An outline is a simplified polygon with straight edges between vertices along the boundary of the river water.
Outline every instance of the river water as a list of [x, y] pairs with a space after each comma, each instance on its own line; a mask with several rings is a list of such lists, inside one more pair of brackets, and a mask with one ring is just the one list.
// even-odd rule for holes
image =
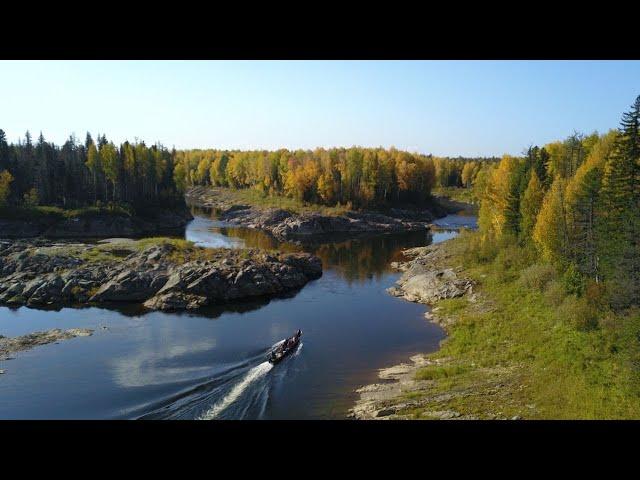
[[[138, 307], [111, 310], [99, 308], [64, 308], [58, 311], [0, 307], [0, 335], [13, 336], [54, 328], [86, 327], [96, 329], [92, 337], [77, 338], [17, 353], [14, 358], [0, 363], [0, 419], [326, 419], [345, 418], [356, 397], [355, 388], [377, 380], [377, 369], [407, 360], [413, 353], [434, 351], [445, 335], [439, 327], [424, 320], [425, 306], [394, 298], [385, 292], [400, 275], [389, 268], [389, 262], [401, 259], [400, 250], [452, 238], [460, 226], [475, 226], [475, 216], [451, 215], [437, 222], [442, 230], [394, 235], [372, 235], [354, 239], [327, 238], [320, 244], [301, 246], [278, 242], [262, 232], [225, 225], [208, 212], [197, 209], [195, 218], [188, 226], [184, 237], [206, 247], [261, 248], [313, 252], [323, 260], [323, 276], [286, 298], [259, 301], [189, 313], [142, 312]], [[302, 343], [296, 353], [274, 367], [265, 360], [270, 348], [300, 328], [303, 332]]]

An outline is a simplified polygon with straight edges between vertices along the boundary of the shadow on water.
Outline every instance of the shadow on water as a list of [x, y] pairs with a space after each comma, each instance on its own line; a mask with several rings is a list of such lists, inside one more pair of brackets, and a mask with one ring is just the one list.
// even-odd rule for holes
[[[226, 313], [245, 313], [257, 310], [267, 305], [273, 300], [293, 298], [299, 291], [299, 289], [273, 296], [265, 297], [253, 297], [242, 302], [235, 302], [203, 307], [195, 311], [185, 311], [171, 312], [175, 317], [185, 316], [202, 316], [213, 319], [217, 318]], [[47, 305], [30, 307], [18, 306], [7, 306], [3, 308], [11, 312], [17, 312], [22, 309], [27, 308], [44, 312], [55, 312], [57, 313], [70, 310], [79, 312], [84, 311], [91, 312], [98, 308], [112, 311], [126, 317], [138, 318], [153, 312], [153, 310], [146, 309], [142, 304], [134, 303], [104, 302], [98, 306], [92, 305], [65, 304]]]

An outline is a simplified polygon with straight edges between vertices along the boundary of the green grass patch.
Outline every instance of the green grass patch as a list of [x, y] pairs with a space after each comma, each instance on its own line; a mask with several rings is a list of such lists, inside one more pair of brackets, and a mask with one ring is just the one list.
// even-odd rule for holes
[[432, 194], [440, 196], [443, 196], [455, 201], [472, 204], [478, 204], [479, 201], [475, 193], [473, 188], [453, 187], [433, 187]]
[[295, 213], [306, 213], [317, 212], [326, 215], [335, 216], [342, 215], [351, 210], [351, 206], [345, 205], [327, 206], [308, 202], [304, 202], [297, 199], [281, 195], [264, 193], [258, 190], [251, 188], [245, 189], [224, 189], [224, 194], [238, 203], [243, 203], [266, 208], [277, 208], [289, 211]]
[[[447, 407], [465, 414], [484, 418], [520, 416], [524, 418], [582, 419], [613, 419], [640, 418], [640, 312], [634, 311], [618, 314], [594, 307], [584, 298], [567, 293], [553, 271], [544, 265], [536, 265], [526, 252], [511, 251], [500, 254], [492, 261], [482, 258], [475, 261], [468, 250], [473, 233], [451, 241], [449, 247], [454, 257], [451, 263], [466, 265], [463, 274], [477, 280], [478, 301], [472, 302], [465, 298], [444, 300], [438, 303], [438, 315], [455, 317], [456, 323], [449, 328], [449, 336], [432, 358], [445, 359], [444, 364], [420, 369], [416, 378], [434, 380], [434, 386], [429, 388], [429, 395], [462, 390], [468, 394], [455, 396], [447, 403]], [[410, 413], [420, 416], [420, 408]], [[424, 411], [433, 410], [433, 406], [425, 406]]]
[[[139, 240], [125, 240], [88, 246], [84, 244], [59, 245], [39, 248], [37, 253], [48, 255], [73, 256], [90, 263], [102, 263], [117, 262], [132, 254], [141, 252], [153, 246], [170, 245], [174, 249], [167, 255], [167, 260], [174, 263], [182, 263], [193, 260], [217, 260], [226, 255], [234, 254], [225, 249], [205, 248], [195, 246], [192, 242], [181, 239], [165, 237], [151, 237]], [[242, 251], [241, 255], [249, 256], [248, 252]]]
[[164, 245], [170, 245], [179, 250], [184, 250], [191, 249], [195, 248], [193, 242], [184, 239], [164, 237], [150, 237], [142, 239], [131, 242], [132, 246], [138, 251], [141, 251], [148, 248], [153, 246]]
[[[178, 264], [196, 260], [218, 260], [225, 255], [229, 255], [229, 249], [204, 248], [196, 246], [193, 242], [178, 238], [160, 237], [150, 237], [131, 242], [130, 247], [134, 252], [140, 252], [154, 246], [168, 245], [172, 247], [172, 251], [166, 257], [168, 261]], [[119, 244], [112, 244], [110, 250], [117, 249]], [[242, 254], [249, 254], [243, 250]]]
[[417, 371], [415, 377], [418, 380], [432, 380], [451, 377], [462, 374], [468, 371], [467, 367], [460, 365], [449, 365], [445, 366], [431, 366], [422, 368]]

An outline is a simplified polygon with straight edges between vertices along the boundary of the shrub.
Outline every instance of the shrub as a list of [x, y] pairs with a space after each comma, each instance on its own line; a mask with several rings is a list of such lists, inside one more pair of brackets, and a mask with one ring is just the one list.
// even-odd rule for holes
[[582, 331], [591, 330], [598, 326], [598, 311], [589, 304], [586, 298], [573, 295], [569, 295], [565, 299], [558, 310], [558, 314], [562, 320], [566, 321], [577, 329]]
[[544, 295], [548, 303], [553, 306], [559, 306], [563, 301], [566, 296], [566, 292], [564, 286], [560, 280], [551, 280], [547, 285]]
[[607, 302], [614, 311], [621, 312], [638, 302], [638, 297], [633, 280], [627, 275], [625, 275], [622, 271], [617, 272], [615, 277], [607, 279], [606, 284], [606, 296]]
[[593, 280], [589, 280], [586, 285], [584, 295], [588, 303], [595, 308], [601, 310], [605, 308], [607, 303], [606, 294], [606, 286], [602, 283], [597, 283]]
[[8, 171], [4, 170], [0, 172], [0, 207], [6, 206], [7, 200], [9, 196], [10, 192], [10, 184], [13, 182], [14, 178]]
[[565, 290], [568, 294], [574, 294], [581, 297], [584, 292], [586, 285], [586, 281], [584, 276], [578, 269], [575, 264], [571, 263], [568, 267], [563, 276], [563, 282]]
[[533, 264], [522, 271], [520, 275], [519, 282], [521, 285], [527, 288], [536, 290], [540, 292], [543, 292], [548, 283], [556, 277], [556, 272], [553, 266], [549, 264]]
[[33, 188], [23, 195], [23, 202], [26, 207], [33, 207], [38, 205], [39, 203], [39, 197], [38, 192], [36, 188]]
[[465, 246], [464, 255], [465, 260], [469, 263], [487, 263], [494, 260], [498, 253], [499, 248], [495, 241], [488, 239], [483, 239], [480, 233], [466, 230], [460, 232], [460, 242]]
[[494, 263], [498, 270], [504, 274], [511, 273], [515, 273], [528, 267], [532, 262], [531, 256], [530, 256], [528, 251], [514, 244], [502, 246], [498, 254]]

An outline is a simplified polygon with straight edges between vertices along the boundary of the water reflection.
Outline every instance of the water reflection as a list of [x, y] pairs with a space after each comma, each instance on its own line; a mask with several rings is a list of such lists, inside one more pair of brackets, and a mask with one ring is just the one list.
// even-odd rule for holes
[[185, 235], [187, 239], [193, 242], [197, 245], [208, 248], [243, 248], [244, 242], [240, 239], [220, 234], [219, 227], [222, 222], [217, 222], [209, 216], [199, 216], [194, 213], [194, 219], [188, 225], [187, 230]]
[[[427, 245], [432, 242], [432, 234], [430, 230], [393, 234], [365, 233], [355, 236], [351, 234], [336, 234], [316, 236], [302, 244], [279, 241], [271, 235], [261, 230], [232, 226], [218, 220], [214, 210], [194, 209], [194, 215], [206, 215], [197, 217], [198, 221], [187, 226], [186, 238], [203, 246], [216, 245], [231, 248], [253, 248], [275, 250], [286, 252], [296, 252], [303, 251], [317, 255], [322, 261], [325, 269], [330, 268], [350, 284], [354, 282], [362, 282], [374, 278], [379, 279], [382, 274], [391, 271], [389, 263], [402, 258], [401, 251], [408, 248]], [[204, 243], [201, 239], [205, 230], [208, 240]], [[454, 236], [456, 232], [450, 231], [450, 236]]]
[[468, 211], [462, 211], [454, 215], [448, 215], [442, 218], [434, 220], [433, 224], [437, 227], [441, 228], [458, 229], [462, 228], [477, 229], [477, 217]]
[[[216, 338], [200, 340], [172, 338], [175, 334], [175, 330], [165, 325], [152, 337], [147, 336], [148, 332], [138, 332], [138, 347], [136, 351], [115, 359], [111, 362], [113, 379], [120, 387], [143, 387], [155, 385], [164, 385], [169, 383], [182, 382], [199, 376], [212, 369], [207, 365], [189, 365], [186, 361], [189, 356], [202, 352], [208, 352], [217, 346]], [[171, 337], [171, 343], [165, 340]]]
[[[59, 311], [36, 310], [25, 306], [13, 311], [0, 306], [0, 335], [13, 336], [53, 328], [85, 327], [95, 329], [94, 335], [36, 348], [21, 353], [1, 367], [7, 372], [0, 376], [0, 418], [201, 418], [251, 418], [294, 419], [343, 418], [354, 400], [356, 387], [377, 381], [376, 369], [407, 360], [410, 355], [435, 349], [443, 336], [442, 329], [424, 320], [425, 307], [390, 296], [384, 291], [395, 282], [400, 273], [391, 271], [389, 263], [400, 258], [402, 249], [442, 240], [442, 235], [453, 235], [452, 231], [438, 230], [430, 237], [429, 231], [390, 235], [367, 235], [352, 239], [327, 239], [305, 246], [279, 242], [263, 232], [226, 225], [209, 216], [196, 218], [187, 228], [186, 237], [201, 244], [239, 248], [257, 247], [290, 251], [306, 250], [320, 256], [324, 265], [323, 276], [284, 298], [258, 300], [185, 313], [142, 312], [137, 305], [116, 308], [64, 308]], [[305, 350], [267, 372], [264, 364], [268, 348], [300, 327]]]
[[400, 234], [372, 235], [337, 243], [330, 243], [317, 246], [308, 246], [304, 249], [322, 258], [323, 264], [329, 266], [349, 284], [366, 282], [374, 277], [377, 281], [384, 274], [391, 271], [390, 263], [402, 258], [401, 250], [431, 243], [431, 236], [429, 231]]

